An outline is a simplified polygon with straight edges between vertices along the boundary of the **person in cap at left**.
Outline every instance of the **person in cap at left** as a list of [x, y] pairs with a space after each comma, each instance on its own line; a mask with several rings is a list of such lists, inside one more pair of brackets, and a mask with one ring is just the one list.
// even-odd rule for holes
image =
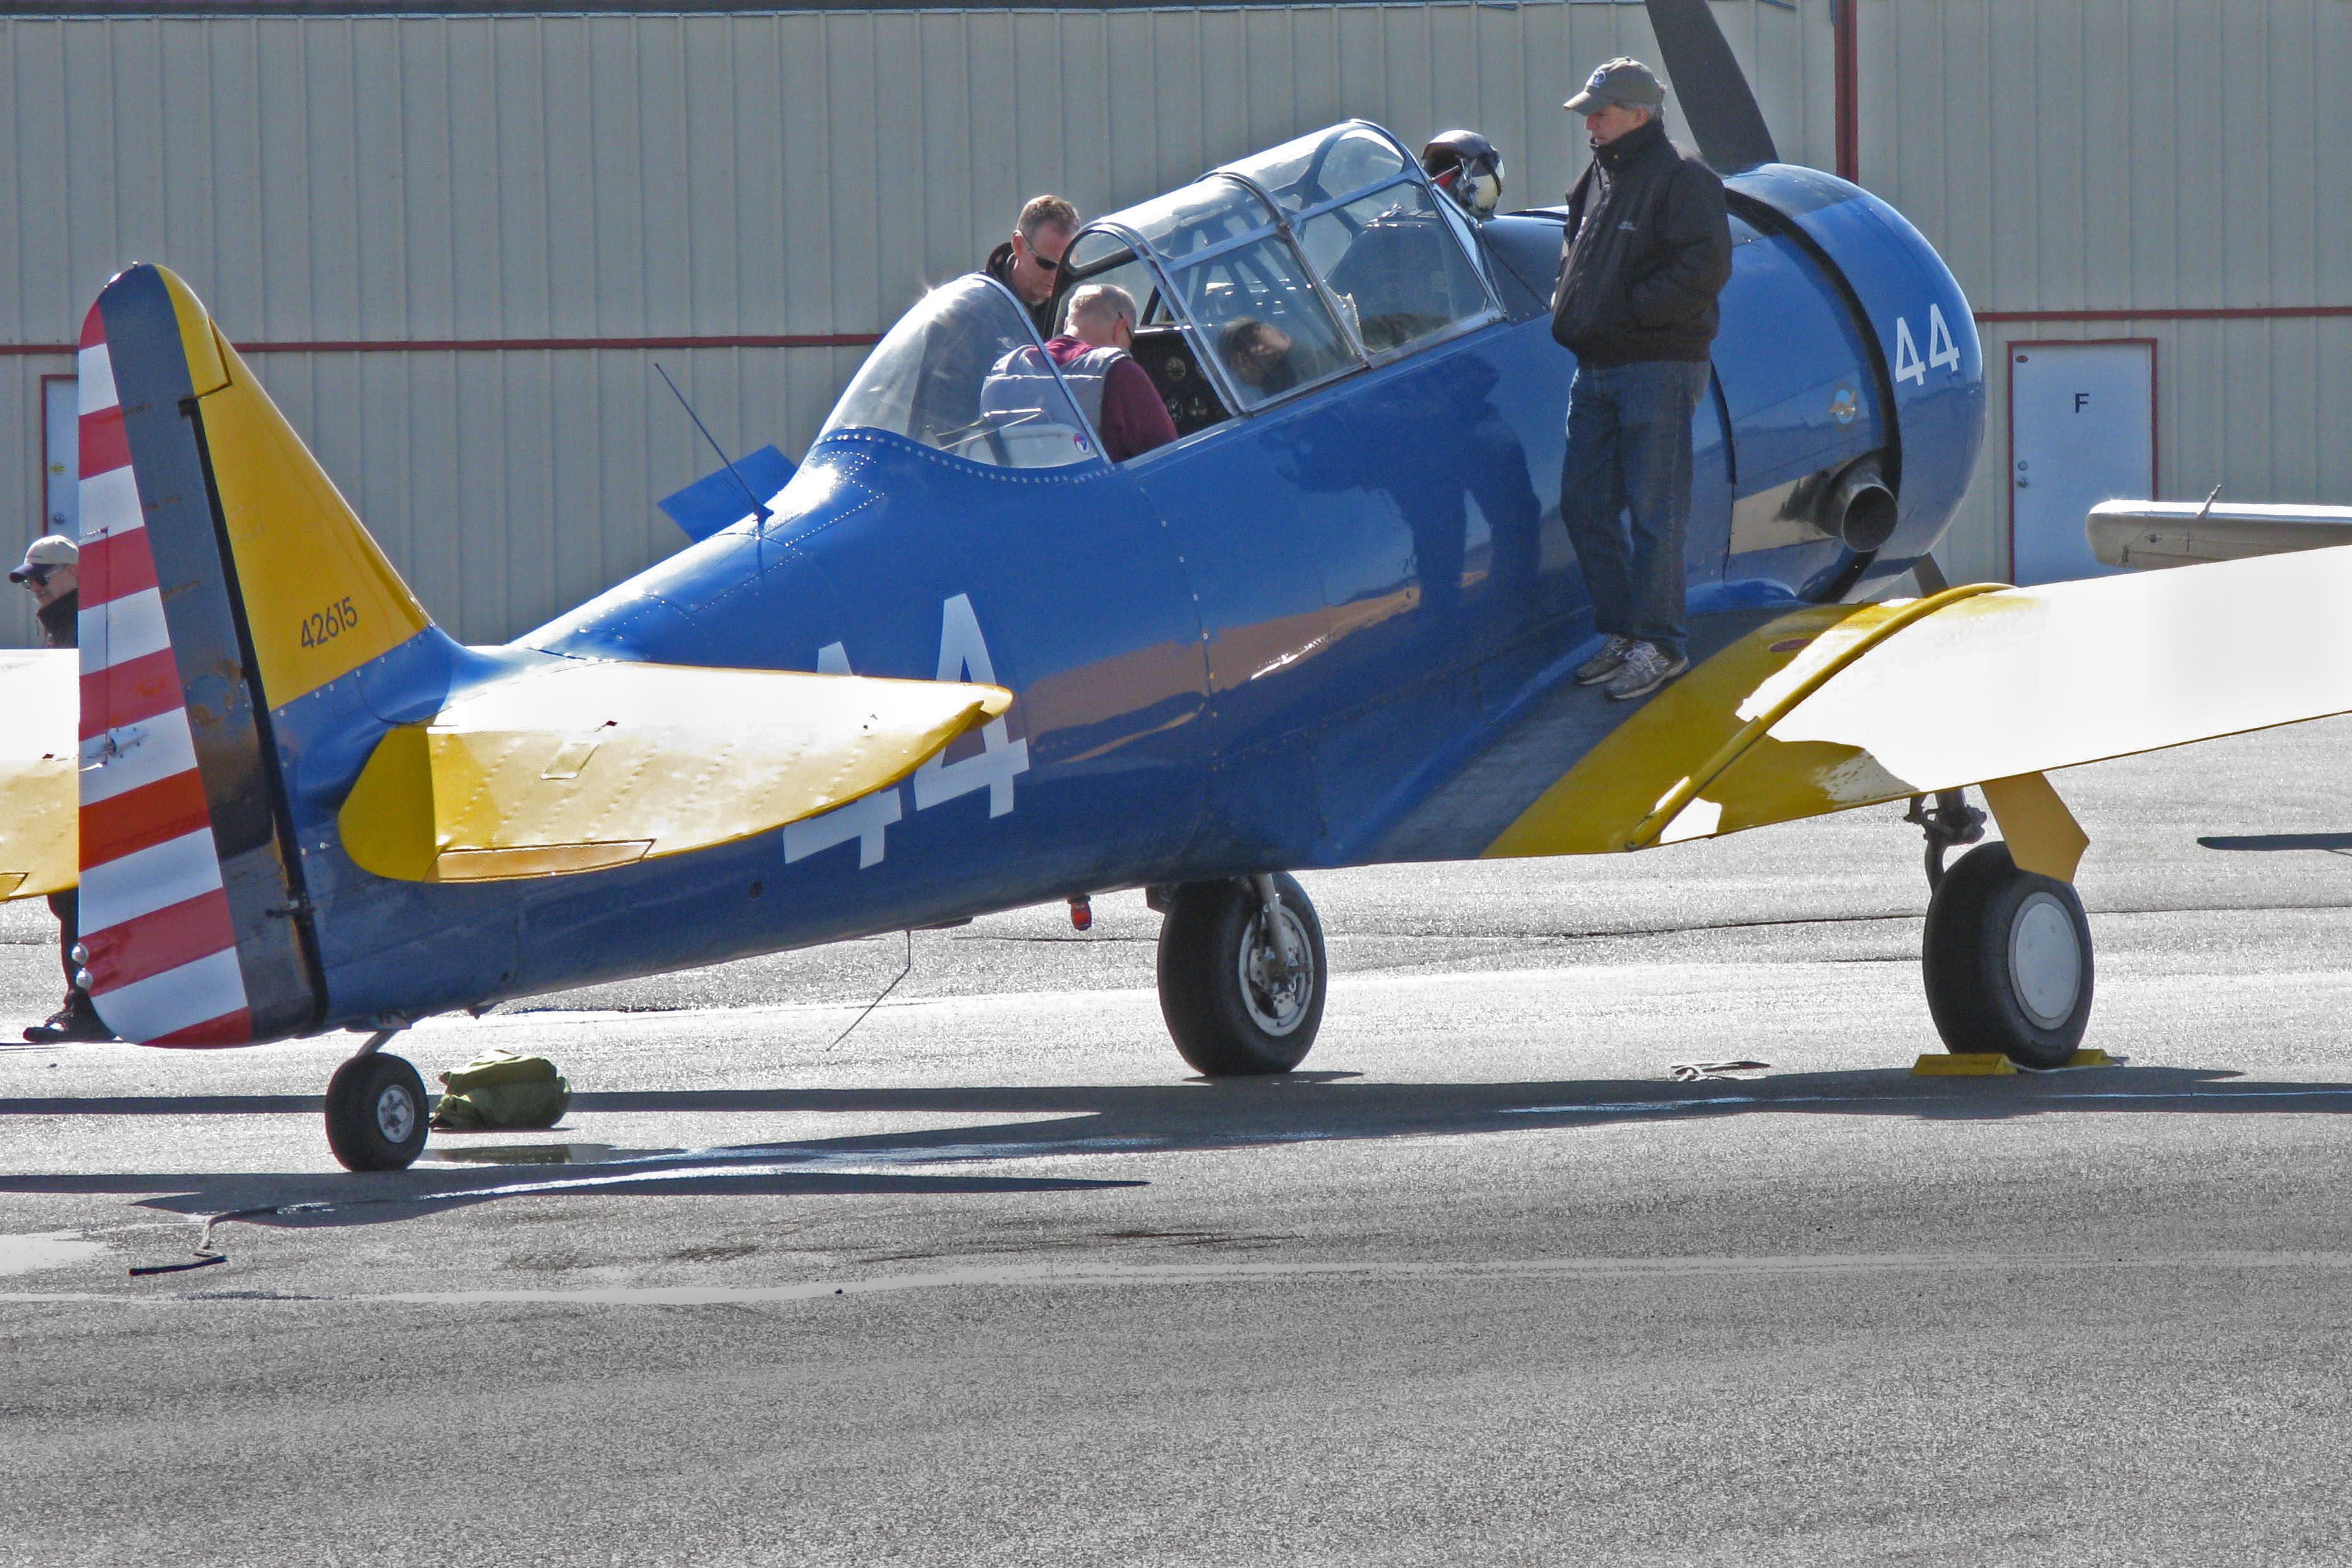
[[31, 542], [21, 563], [9, 574], [9, 581], [27, 587], [34, 598], [45, 644], [53, 649], [76, 647], [79, 607], [78, 543], [62, 534], [48, 534]]
[[1720, 294], [1731, 274], [1731, 244], [1723, 182], [1703, 162], [1678, 150], [1664, 135], [1663, 85], [1639, 60], [1617, 58], [1601, 65], [1563, 108], [1583, 118], [1594, 157], [1569, 199], [1561, 268], [1553, 301], [1553, 336], [1577, 357], [1567, 423], [1560, 509], [1604, 642], [1574, 673], [1580, 684], [1605, 684], [1608, 697], [1623, 701], [1646, 696], [1686, 669], [1685, 544], [1692, 491], [1694, 413], [1708, 384]]
[[[32, 593], [45, 641], [53, 649], [77, 647], [79, 604], [79, 546], [66, 536], [52, 534], [37, 539], [27, 547], [23, 560], [8, 577]], [[63, 1007], [45, 1023], [24, 1029], [24, 1039], [36, 1044], [110, 1040], [115, 1037], [99, 1016], [87, 992], [75, 981], [78, 967], [70, 953], [78, 940], [78, 889], [49, 895], [48, 903], [60, 923], [60, 954], [68, 986]]]

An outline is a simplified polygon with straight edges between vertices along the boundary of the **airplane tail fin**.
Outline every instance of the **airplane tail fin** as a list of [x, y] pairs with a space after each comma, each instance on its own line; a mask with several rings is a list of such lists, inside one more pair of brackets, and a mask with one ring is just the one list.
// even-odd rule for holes
[[161, 1045], [232, 1045], [301, 1033], [324, 1015], [325, 991], [272, 723], [272, 710], [341, 679], [430, 627], [429, 618], [193, 293], [169, 270], [140, 264], [115, 277], [87, 316], [79, 345], [82, 552], [80, 570], [80, 930], [89, 989], [102, 1018], [123, 1038]]

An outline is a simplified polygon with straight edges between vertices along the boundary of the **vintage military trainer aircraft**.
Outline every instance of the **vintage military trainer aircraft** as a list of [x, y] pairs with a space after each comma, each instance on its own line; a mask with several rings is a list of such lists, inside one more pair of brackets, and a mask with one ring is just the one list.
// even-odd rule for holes
[[[2075, 1048], [2093, 995], [2090, 935], [2070, 881], [2085, 840], [2043, 774], [2070, 764], [2352, 709], [2352, 562], [2338, 551], [2028, 590], [1938, 584], [1931, 552], [1968, 484], [1985, 419], [1982, 364], [1968, 301], [1929, 244], [1885, 202], [1824, 174], [1782, 163], [1703, 0], [1651, 0], [1685, 121], [1729, 184], [1737, 247], [1710, 396], [1701, 409], [1687, 577], [1696, 668], [1643, 704], [1612, 703], [1566, 678], [1594, 643], [1584, 587], [1556, 514], [1570, 357], [1550, 341], [1546, 304], [1562, 237], [1557, 211], [1475, 220], [1437, 192], [1397, 139], [1362, 121], [1297, 139], [1082, 229], [1062, 286], [1117, 281], [1143, 304], [1135, 348], [1179, 426], [1176, 442], [1115, 464], [1009, 293], [978, 275], [929, 293], [873, 351], [791, 481], [758, 510], [507, 647], [464, 647], [436, 629], [193, 293], [163, 268], [135, 265], [103, 289], [80, 337], [83, 578], [78, 702], [67, 655], [7, 656], [0, 889], [18, 897], [79, 884], [87, 987], [116, 1032], [157, 1046], [230, 1046], [345, 1029], [369, 1037], [329, 1089], [327, 1133], [347, 1167], [404, 1167], [425, 1142], [423, 1084], [382, 1042], [429, 1013], [1139, 886], [1164, 913], [1158, 985], [1179, 1052], [1212, 1076], [1290, 1070], [1315, 1039], [1328, 979], [1321, 931], [1294, 868], [1633, 849], [1908, 796], [1929, 837], [1928, 1002], [1948, 1043], [2048, 1066]], [[1941, 872], [1943, 851], [1977, 836], [1969, 786], [1981, 786], [2004, 835]], [[1915, 571], [1938, 592], [1857, 604]]]

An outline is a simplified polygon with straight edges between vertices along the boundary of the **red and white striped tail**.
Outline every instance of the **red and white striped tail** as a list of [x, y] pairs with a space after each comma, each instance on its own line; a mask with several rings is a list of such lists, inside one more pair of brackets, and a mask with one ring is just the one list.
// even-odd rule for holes
[[103, 1021], [124, 1039], [163, 1046], [233, 1045], [251, 1039], [251, 1017], [211, 816], [171, 639], [100, 310], [94, 306], [86, 319], [79, 353], [81, 531], [79, 641], [81, 691], [79, 922], [89, 992]]

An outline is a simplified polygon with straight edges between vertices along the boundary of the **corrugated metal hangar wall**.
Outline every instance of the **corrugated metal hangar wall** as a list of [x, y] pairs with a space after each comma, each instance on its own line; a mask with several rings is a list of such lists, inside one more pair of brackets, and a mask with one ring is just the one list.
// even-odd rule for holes
[[[768, 10], [606, 13], [456, 0], [448, 16], [324, 0], [306, 13], [180, 0], [164, 17], [91, 4], [91, 15], [0, 16], [9, 107], [0, 118], [0, 347], [7, 355], [0, 472], [34, 532], [44, 511], [43, 378], [70, 373], [65, 344], [104, 278], [130, 259], [162, 259], [190, 279], [444, 625], [470, 641], [499, 640], [538, 623], [683, 542], [652, 503], [711, 466], [652, 368], [664, 363], [731, 447], [804, 447], [863, 348], [923, 286], [973, 266], [1027, 194], [1051, 188], [1101, 212], [1179, 184], [1220, 161], [1354, 113], [1415, 138], [1454, 123], [1479, 126], [1507, 150], [1515, 203], [1555, 202], [1582, 160], [1557, 102], [1601, 58], [1655, 53], [1639, 5], [1583, 3]], [[1951, 260], [1985, 321], [1996, 403], [1979, 484], [1949, 550], [1955, 574], [2000, 575], [2007, 568], [2007, 416], [1999, 345], [2011, 339], [2155, 338], [2163, 492], [2352, 502], [2352, 0], [1859, 0], [1856, 142], [1863, 180], [1906, 210]], [[1832, 0], [1717, 0], [1786, 157], [1834, 168], [1839, 152]], [[31, 620], [16, 594], [0, 609], [0, 642], [27, 641]]]

